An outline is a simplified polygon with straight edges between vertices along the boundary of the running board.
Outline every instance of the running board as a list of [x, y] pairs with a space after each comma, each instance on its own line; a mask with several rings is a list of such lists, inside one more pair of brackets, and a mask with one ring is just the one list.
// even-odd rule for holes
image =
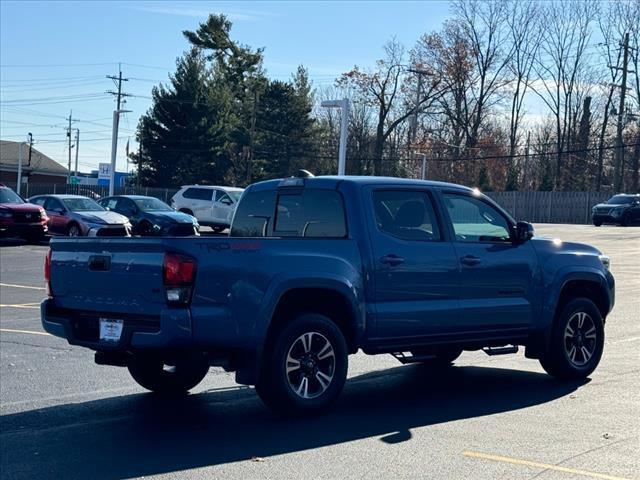
[[417, 363], [422, 362], [433, 359], [437, 356], [429, 354], [417, 355], [407, 355], [403, 352], [395, 352], [391, 354], [401, 363], [404, 364]]
[[517, 353], [519, 349], [517, 345], [508, 345], [510, 346], [492, 347], [486, 347], [482, 349], [487, 355], [492, 356], [499, 355], [512, 354]]

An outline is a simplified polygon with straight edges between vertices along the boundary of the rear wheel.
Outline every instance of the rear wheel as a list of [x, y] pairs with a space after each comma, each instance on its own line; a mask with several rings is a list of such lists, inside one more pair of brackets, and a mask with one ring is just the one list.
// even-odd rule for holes
[[590, 300], [586, 298], [578, 298], [568, 302], [563, 308], [554, 325], [548, 350], [539, 361], [546, 372], [553, 376], [564, 379], [584, 379], [593, 372], [598, 364], [602, 355], [604, 344], [604, 324], [603, 319], [596, 305]]
[[128, 364], [128, 370], [135, 381], [143, 387], [155, 393], [172, 395], [185, 393], [200, 383], [206, 375], [209, 369], [209, 364], [205, 356], [201, 354], [185, 354], [169, 360], [155, 356], [145, 355], [135, 355]]
[[599, 227], [602, 225], [602, 221], [596, 220], [594, 220], [593, 223], [594, 226]]
[[327, 317], [317, 314], [303, 314], [296, 317], [279, 332], [265, 351], [259, 380], [256, 386], [256, 391], [265, 404], [270, 408], [281, 413], [294, 414], [311, 414], [318, 413], [329, 407], [337, 398], [341, 392], [345, 383], [348, 365], [348, 355], [346, 341], [340, 329]]

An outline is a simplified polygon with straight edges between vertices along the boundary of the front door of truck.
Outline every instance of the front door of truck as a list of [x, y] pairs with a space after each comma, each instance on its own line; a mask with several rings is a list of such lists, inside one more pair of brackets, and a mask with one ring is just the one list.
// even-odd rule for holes
[[527, 329], [533, 320], [533, 302], [537, 257], [531, 242], [521, 243], [514, 241], [514, 231], [509, 219], [481, 196], [459, 191], [442, 193], [442, 199], [448, 219], [448, 227], [455, 238], [454, 245], [460, 268], [460, 295], [461, 327], [468, 332], [476, 332], [480, 335], [492, 332], [499, 334], [508, 330]]
[[441, 222], [436, 213], [432, 193], [426, 188], [371, 187], [365, 190], [366, 203], [370, 205], [369, 224], [373, 255], [373, 268], [376, 311], [375, 338], [389, 340], [397, 337], [400, 342], [436, 334], [440, 334], [456, 330], [458, 321], [458, 262], [452, 243], [445, 241]]

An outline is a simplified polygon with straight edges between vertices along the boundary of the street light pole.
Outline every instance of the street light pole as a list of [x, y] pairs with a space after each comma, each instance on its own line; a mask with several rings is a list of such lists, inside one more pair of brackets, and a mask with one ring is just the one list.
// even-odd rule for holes
[[341, 100], [322, 101], [321, 106], [327, 108], [341, 108], [341, 122], [340, 141], [339, 150], [338, 173], [339, 176], [344, 176], [346, 168], [346, 151], [348, 127], [349, 103], [348, 99], [345, 98]]
[[116, 161], [117, 141], [118, 134], [119, 116], [120, 114], [130, 112], [129, 110], [115, 110], [113, 113], [113, 123], [112, 138], [111, 161], [111, 166], [109, 186], [109, 196], [114, 196], [115, 176]]

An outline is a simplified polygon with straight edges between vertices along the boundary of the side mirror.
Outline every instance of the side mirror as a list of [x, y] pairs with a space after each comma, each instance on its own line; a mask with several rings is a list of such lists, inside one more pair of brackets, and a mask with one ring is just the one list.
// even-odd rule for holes
[[535, 230], [532, 224], [528, 222], [520, 221], [516, 225], [516, 241], [519, 243], [523, 243], [529, 240], [534, 236]]
[[221, 200], [220, 204], [221, 203], [225, 205], [232, 205], [233, 202], [231, 200], [224, 198], [226, 199]]

